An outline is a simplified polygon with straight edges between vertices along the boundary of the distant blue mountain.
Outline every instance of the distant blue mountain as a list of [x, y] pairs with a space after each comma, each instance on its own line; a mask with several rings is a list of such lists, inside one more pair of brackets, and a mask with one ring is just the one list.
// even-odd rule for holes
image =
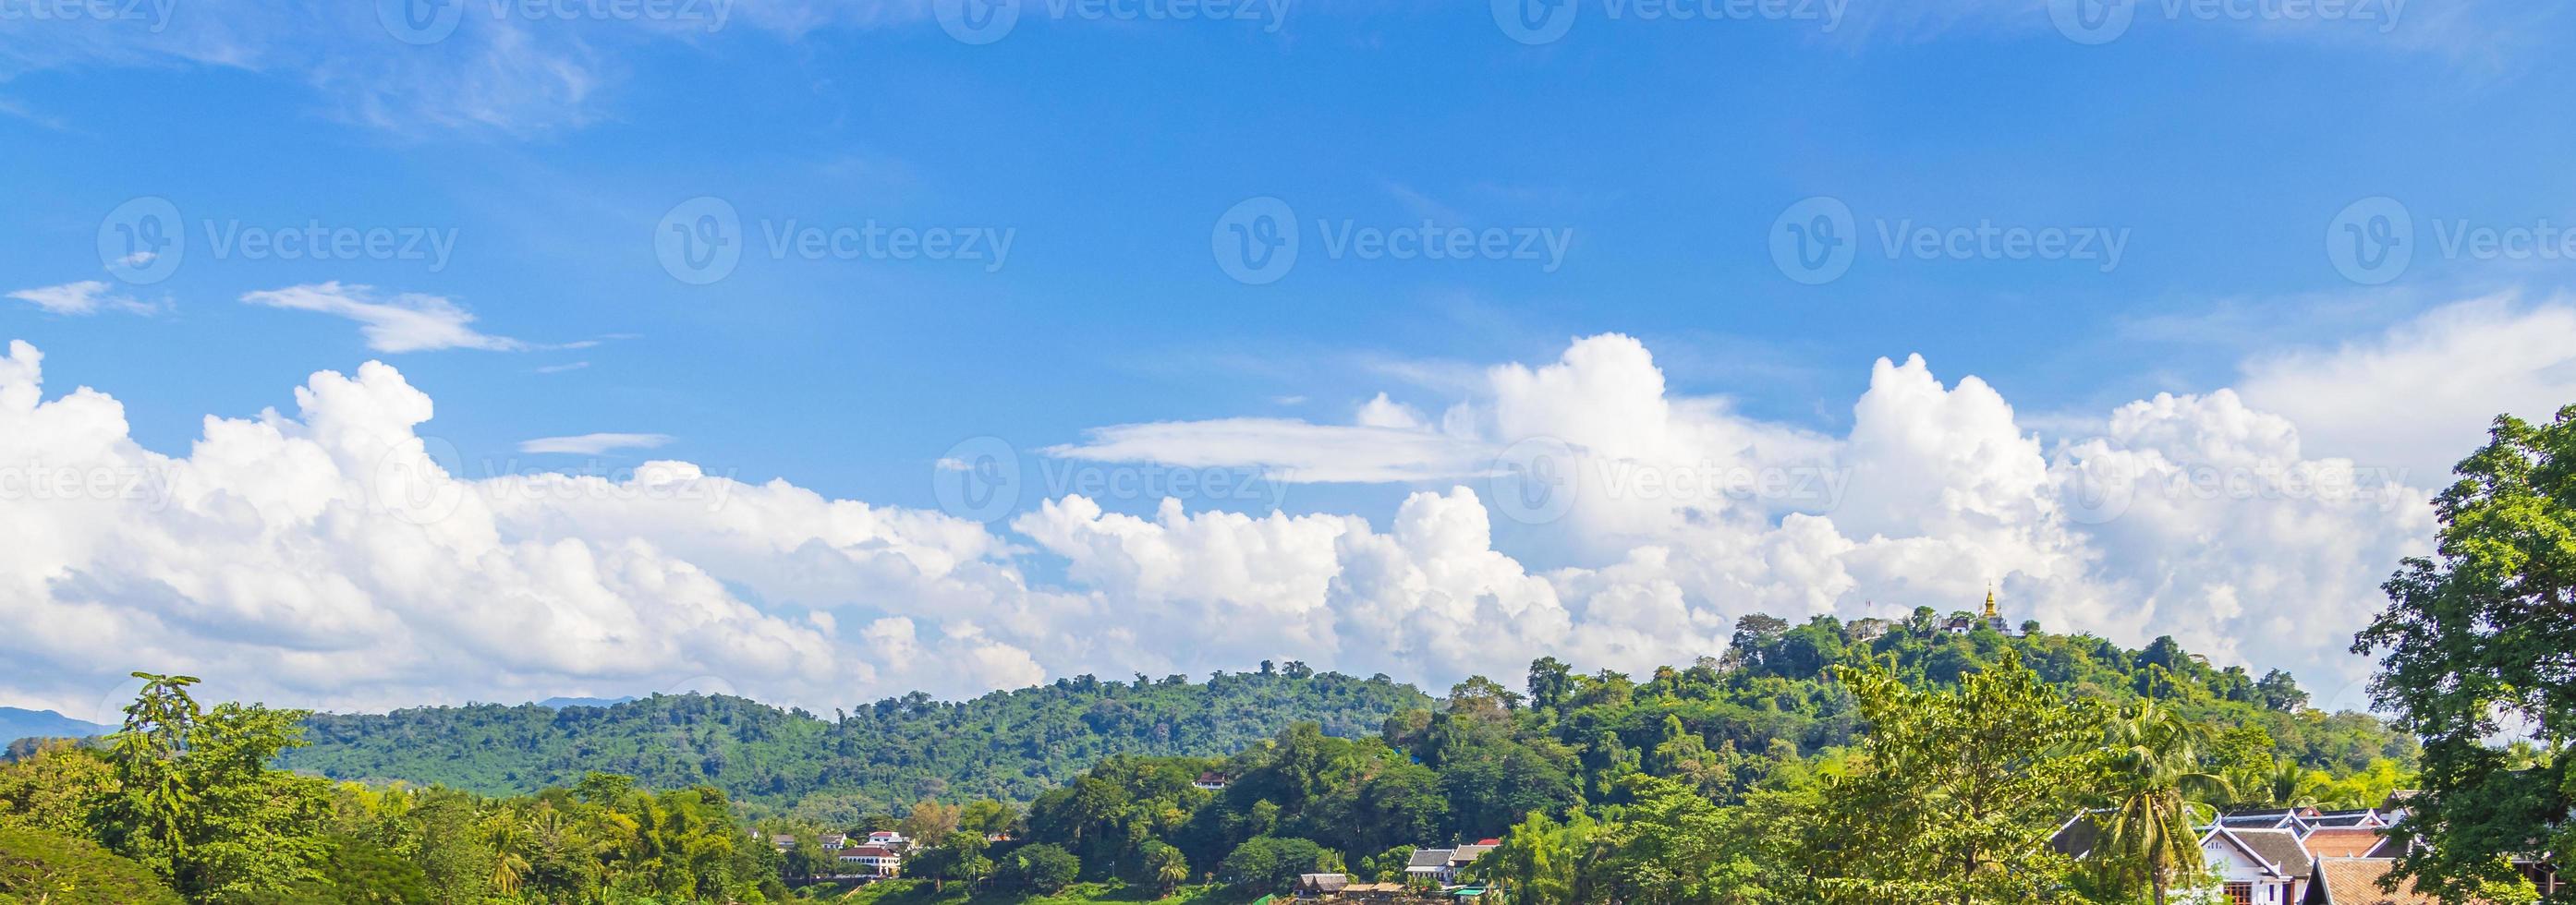
[[556, 709], [571, 707], [606, 707], [635, 700], [632, 696], [610, 698], [582, 697], [555, 697], [536, 702], [540, 706]]
[[0, 707], [0, 747], [20, 738], [37, 737], [59, 737], [78, 738], [115, 732], [117, 727], [94, 724], [70, 718], [53, 711], [40, 711], [9, 707]]

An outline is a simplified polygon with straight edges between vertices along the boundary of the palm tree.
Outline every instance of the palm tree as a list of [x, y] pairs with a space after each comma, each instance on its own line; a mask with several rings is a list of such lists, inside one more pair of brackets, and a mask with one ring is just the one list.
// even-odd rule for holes
[[2232, 795], [2225, 779], [2200, 769], [2197, 747], [2199, 730], [2150, 698], [2108, 723], [2106, 751], [2111, 779], [2106, 812], [2097, 817], [2103, 830], [2099, 868], [2117, 879], [2137, 879], [2141, 874], [2153, 891], [2153, 902], [2162, 905], [2175, 878], [2197, 873], [2203, 865], [2194, 818], [2195, 810], [2209, 807], [2186, 796]]
[[2281, 761], [2276, 764], [2266, 782], [2269, 802], [2277, 807], [2302, 807], [2316, 804], [2324, 781], [2320, 776], [2299, 766], [2295, 761]]
[[491, 887], [505, 896], [515, 896], [530, 865], [526, 856], [528, 837], [517, 813], [504, 807], [494, 811], [485, 821], [485, 833], [494, 853]]

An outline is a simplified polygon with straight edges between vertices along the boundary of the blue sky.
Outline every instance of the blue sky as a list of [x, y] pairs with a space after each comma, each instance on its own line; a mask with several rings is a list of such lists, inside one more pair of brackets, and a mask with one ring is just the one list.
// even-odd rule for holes
[[[2571, 220], [2564, 16], [2504, 3], [2362, 5], [2369, 19], [2285, 19], [2280, 6], [2138, 4], [2114, 39], [2085, 44], [2055, 25], [2049, 1], [1796, 8], [1796, 16], [1650, 21], [1626, 2], [1575, 0], [1561, 38], [1517, 41], [1487, 4], [1290, 2], [1243, 22], [1128, 18], [1025, 0], [1007, 34], [972, 44], [941, 24], [956, 4], [731, 3], [629, 22], [581, 5], [563, 22], [473, 0], [450, 35], [411, 44], [362, 3], [307, 7], [181, 1], [132, 16], [0, 0], [0, 139], [12, 152], [0, 261], [0, 334], [42, 350], [45, 398], [85, 385], [114, 396], [140, 449], [184, 458], [209, 417], [298, 416], [292, 387], [379, 358], [437, 405], [418, 433], [452, 445], [460, 478], [683, 460], [751, 485], [779, 478], [826, 498], [936, 512], [941, 462], [961, 440], [998, 436], [1035, 470], [1119, 425], [1223, 426], [1229, 418], [1349, 426], [1377, 394], [1432, 421], [1495, 394], [1488, 367], [1556, 362], [1580, 338], [1619, 333], [1649, 351], [1666, 396], [1786, 435], [1855, 443], [1855, 403], [1917, 353], [1941, 387], [1980, 377], [2045, 456], [2131, 401], [2267, 385], [2292, 423], [2373, 407], [2316, 389], [2407, 355], [2445, 310], [2546, 347], [2566, 254], [2451, 250], [2444, 233], [2548, 236]], [[1185, 498], [1185, 509], [1360, 518], [1386, 531], [1410, 496], [1452, 486], [1442, 477], [1297, 483], [1281, 498]], [[991, 522], [992, 565], [1100, 608], [1158, 594], [1004, 519]], [[676, 206], [706, 196], [731, 208], [741, 261], [703, 286], [676, 277], [655, 246]], [[2443, 444], [2464, 453], [2484, 418], [2576, 384], [2576, 370], [2541, 351], [2513, 360], [2518, 385], [2443, 393]], [[1276, 281], [1249, 284], [1228, 275], [1223, 217], [1261, 197], [1292, 210], [1300, 255]], [[185, 235], [166, 278], [137, 283], [98, 250], [130, 198], [166, 199]], [[772, 253], [789, 224], [974, 236], [985, 256]], [[1785, 211], [1820, 197], [1844, 210], [1856, 255], [1817, 285], [1774, 260]], [[1633, 550], [1688, 543], [1647, 531], [1604, 547], [1497, 520], [1496, 547], [1533, 570], [1605, 567]], [[2356, 273], [2328, 251], [2357, 202], [2381, 196], [2411, 223], [2409, 264]], [[2073, 238], [2073, 259], [2019, 259], [1985, 248], [1890, 254], [1896, 231], [1981, 227]], [[453, 250], [289, 261], [231, 240], [306, 225]], [[690, 670], [572, 664], [452, 694], [627, 692]], [[1334, 246], [1349, 231], [1501, 237], [1518, 252], [1464, 260], [1383, 260]], [[896, 613], [852, 590], [784, 592], [702, 562], [763, 617]], [[2409, 487], [2431, 486], [2419, 450], [2372, 447], [2369, 428], [2303, 422], [2304, 454], [2411, 468]], [[2034, 606], [2174, 591], [2170, 581], [2071, 577], [1998, 558], [1994, 570], [2023, 569]], [[656, 435], [660, 445], [584, 454], [522, 452], [528, 440], [593, 434]], [[1276, 457], [1162, 446], [1106, 460], [1261, 468]], [[1352, 668], [1414, 662], [1429, 682], [1469, 668], [1400, 647]], [[1114, 665], [1101, 653], [1030, 651], [1038, 675]], [[1683, 581], [1677, 593], [1714, 625], [1745, 602]], [[1865, 577], [1808, 608], [1850, 616], [1875, 593]], [[952, 635], [915, 612], [923, 637], [1006, 637], [993, 614]], [[1153, 517], [1161, 494], [1107, 494], [1100, 508]], [[2325, 663], [2329, 644], [2295, 655], [2242, 652], [2255, 667]], [[2381, 575], [2322, 565], [2343, 602]], [[21, 696], [57, 702], [85, 695], [18, 676]], [[371, 338], [345, 307], [404, 318]], [[746, 677], [733, 684], [795, 698], [808, 685]], [[1014, 666], [950, 690], [1031, 678]], [[272, 691], [331, 699], [314, 677]], [[1965, 573], [1919, 591], [1965, 594]], [[914, 675], [879, 662], [889, 688]]]

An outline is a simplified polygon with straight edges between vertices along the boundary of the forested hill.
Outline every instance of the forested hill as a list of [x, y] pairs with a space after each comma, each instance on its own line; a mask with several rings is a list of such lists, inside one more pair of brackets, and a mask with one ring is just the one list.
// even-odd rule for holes
[[[725, 696], [660, 696], [602, 707], [476, 706], [409, 709], [383, 715], [316, 715], [309, 720], [308, 747], [288, 752], [283, 765], [338, 778], [433, 783], [499, 795], [573, 784], [590, 770], [629, 774], [653, 789], [713, 784], [738, 801], [811, 813], [885, 813], [924, 798], [1030, 800], [1112, 755], [1225, 757], [1257, 745], [1297, 722], [1315, 722], [1327, 735], [1354, 738], [1397, 732], [1435, 707], [1431, 698], [1408, 684], [1310, 671], [1294, 663], [1274, 672], [1119, 682], [1082, 677], [952, 704], [916, 694], [825, 718]], [[1827, 675], [1832, 665], [1884, 660], [1907, 684], [1943, 686], [2015, 649], [2044, 679], [2072, 696], [2117, 701], [2151, 693], [2212, 728], [2257, 727], [2284, 762], [2341, 773], [2385, 759], [2409, 766], [2416, 756], [2411, 741], [2367, 714], [2312, 711], [2290, 676], [2215, 669], [2165, 638], [2133, 651], [2089, 635], [1950, 633], [1925, 609], [1908, 620], [1847, 626], [1826, 616], [1798, 625], [1759, 614], [1743, 618], [1726, 656], [1658, 670], [1653, 676], [1585, 675], [1551, 659], [1532, 664], [1524, 694], [1479, 677], [1459, 686], [1511, 706], [1582, 715], [1554, 728], [1563, 743], [1602, 759], [1659, 745], [1672, 718], [1709, 747], [1753, 754], [1813, 753], [1849, 743], [1856, 726], [1847, 696]]]
[[1429, 706], [1431, 699], [1408, 684], [1309, 671], [1294, 662], [1278, 672], [1119, 682], [1080, 677], [960, 702], [939, 702], [920, 694], [880, 701], [855, 712], [822, 717], [730, 696], [662, 695], [602, 707], [476, 706], [405, 709], [382, 715], [316, 714], [304, 734], [312, 744], [281, 757], [283, 766], [337, 778], [433, 783], [492, 794], [520, 794], [575, 783], [591, 770], [627, 774], [649, 788], [713, 784], [737, 800], [786, 807], [814, 797], [844, 798], [837, 805], [875, 812], [922, 798], [1027, 800], [1113, 755], [1222, 756], [1243, 749], [1297, 722], [1317, 722], [1333, 735], [1373, 736], [1392, 713]]

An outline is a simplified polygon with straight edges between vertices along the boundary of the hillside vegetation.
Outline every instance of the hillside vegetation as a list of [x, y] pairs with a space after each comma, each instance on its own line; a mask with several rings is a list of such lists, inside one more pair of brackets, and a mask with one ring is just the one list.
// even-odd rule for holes
[[[915, 694], [825, 718], [729, 696], [666, 695], [599, 708], [484, 705], [409, 709], [383, 715], [315, 715], [306, 722], [309, 746], [288, 752], [281, 765], [342, 780], [401, 780], [506, 796], [573, 784], [589, 771], [617, 772], [658, 790], [708, 785], [765, 813], [795, 812], [831, 823], [897, 811], [921, 799], [1031, 801], [1113, 755], [1224, 758], [1255, 746], [1293, 724], [1314, 722], [1325, 736], [1356, 739], [1417, 730], [1434, 701], [1411, 685], [1311, 671], [1295, 663], [1266, 672], [1112, 683], [1085, 676], [951, 704]], [[1490, 802], [1487, 816], [1443, 829], [1497, 832], [1529, 804], [1568, 805], [1577, 789], [1598, 792], [1623, 760], [1632, 761], [1685, 734], [1708, 747], [1713, 763], [1808, 755], [1850, 744], [1857, 724], [1849, 694], [1828, 675], [1834, 665], [1883, 660], [1908, 684], [1945, 686], [2013, 651], [2043, 679], [2071, 696], [2120, 703], [2152, 690], [2186, 718], [2218, 728], [2259, 727], [2271, 753], [2307, 769], [2351, 774], [2380, 761], [2412, 765], [2415, 744], [2366, 714], [2315, 712], [2289, 676], [2212, 668], [2165, 638], [2133, 651], [2089, 635], [1948, 633], [1928, 609], [1869, 639], [1827, 616], [1797, 626], [1761, 614], [1744, 618], [1728, 655], [1635, 678], [1607, 671], [1581, 676], [1551, 659], [1533, 665], [1525, 695], [1479, 677], [1452, 692], [1493, 697], [1495, 707], [1547, 717], [1517, 733], [1562, 785], [1533, 799]]]
[[[2069, 814], [2127, 788], [2116, 739], [2159, 726], [2206, 740], [2185, 759], [2228, 780], [2213, 804], [2250, 805], [2375, 802], [2408, 781], [2419, 750], [2369, 715], [2317, 713], [2289, 677], [2211, 668], [2167, 639], [2134, 651], [2084, 635], [1952, 633], [1927, 610], [1889, 626], [1745, 617], [1727, 655], [1638, 677], [1536, 660], [1518, 687], [1471, 676], [1437, 701], [1406, 685], [1287, 667], [1255, 674], [1113, 683], [1084, 678], [952, 704], [916, 695], [826, 719], [730, 697], [665, 696], [603, 708], [461, 707], [354, 718], [192, 702], [186, 677], [151, 676], [123, 731], [101, 746], [46, 745], [0, 767], [0, 827], [31, 833], [45, 853], [0, 875], [0, 894], [23, 896], [65, 876], [109, 902], [146, 874], [190, 902], [264, 904], [282, 901], [773, 902], [842, 897], [836, 882], [791, 889], [837, 868], [813, 841], [823, 832], [892, 827], [923, 843], [904, 855], [905, 882], [873, 887], [851, 901], [922, 903], [1250, 900], [1319, 869], [1395, 880], [1415, 847], [1502, 838], [1472, 875], [1519, 891], [1512, 903], [1700, 903], [1730, 889], [1755, 901], [1955, 901], [1961, 889], [1998, 901], [2081, 888], [2097, 902], [2131, 901], [2134, 880], [2072, 875], [2060, 862], [1952, 857], [1960, 844], [1985, 852], [2028, 852]], [[1966, 864], [1953, 875], [1918, 878], [1916, 864]], [[406, 784], [331, 783], [312, 772]], [[785, 851], [766, 844], [770, 832], [797, 838]], [[1988, 808], [1958, 820], [1952, 802]]]
[[828, 813], [873, 813], [923, 798], [1028, 800], [1111, 755], [1228, 755], [1296, 723], [1315, 722], [1336, 735], [1372, 735], [1393, 712], [1427, 706], [1431, 699], [1407, 684], [1312, 672], [1293, 662], [1283, 669], [1191, 682], [1179, 676], [1118, 682], [1083, 676], [952, 704], [915, 694], [823, 717], [728, 696], [664, 695], [604, 707], [474, 706], [405, 709], [382, 715], [315, 714], [306, 721], [307, 747], [288, 752], [280, 765], [337, 779], [410, 781], [503, 796], [574, 784], [592, 770], [633, 776], [642, 786], [664, 789], [711, 785], [738, 801], [779, 808], [802, 802]]

